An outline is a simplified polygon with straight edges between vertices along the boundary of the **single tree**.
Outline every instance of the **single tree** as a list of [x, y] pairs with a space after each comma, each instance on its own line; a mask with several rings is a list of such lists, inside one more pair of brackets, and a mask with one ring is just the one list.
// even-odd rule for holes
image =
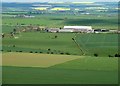
[[98, 57], [98, 54], [95, 53], [94, 56], [97, 57]]

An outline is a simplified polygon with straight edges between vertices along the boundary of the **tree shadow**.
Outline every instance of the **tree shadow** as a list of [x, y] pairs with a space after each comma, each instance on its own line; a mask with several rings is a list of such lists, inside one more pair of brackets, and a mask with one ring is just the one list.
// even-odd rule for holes
[[52, 18], [49, 20], [64, 20], [64, 18]]
[[68, 19], [67, 21], [66, 19], [64, 23], [70, 25], [68, 24], [73, 25], [90, 25], [101, 24], [105, 25], [104, 24], [110, 25], [111, 24], [117, 24], [119, 23], [115, 20], [111, 20], [97, 19]]

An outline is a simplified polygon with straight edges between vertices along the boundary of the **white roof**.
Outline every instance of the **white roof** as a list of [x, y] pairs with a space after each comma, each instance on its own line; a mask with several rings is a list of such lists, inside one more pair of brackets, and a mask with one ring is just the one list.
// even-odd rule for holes
[[63, 29], [59, 30], [59, 32], [73, 32], [73, 30], [66, 29]]
[[92, 27], [90, 26], [64, 26], [64, 29], [69, 29], [67, 28], [72, 29], [92, 29]]

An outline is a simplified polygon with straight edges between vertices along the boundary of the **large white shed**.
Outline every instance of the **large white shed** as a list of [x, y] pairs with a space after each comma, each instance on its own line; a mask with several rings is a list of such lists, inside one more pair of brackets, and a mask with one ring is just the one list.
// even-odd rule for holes
[[92, 26], [64, 26], [64, 30], [73, 30], [73, 32], [92, 32], [93, 31]]

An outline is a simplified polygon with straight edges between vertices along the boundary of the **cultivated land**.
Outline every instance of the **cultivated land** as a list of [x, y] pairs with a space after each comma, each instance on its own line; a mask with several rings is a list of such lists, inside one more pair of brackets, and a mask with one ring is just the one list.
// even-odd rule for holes
[[92, 55], [96, 53], [101, 56], [107, 56], [111, 55], [114, 56], [118, 51], [118, 43], [119, 45], [118, 38], [118, 34], [77, 34], [75, 38], [80, 47], [86, 55]]
[[[49, 33], [31, 32], [25, 32], [27, 33], [22, 33], [18, 35], [17, 34], [15, 38], [11, 38], [7, 37], [3, 39], [3, 49], [6, 53], [8, 51], [19, 52], [31, 52], [32, 50], [32, 53], [44, 53], [61, 54], [78, 55], [84, 55], [82, 54], [89, 56], [94, 56], [94, 54], [98, 54], [98, 56], [106, 56], [108, 57], [109, 55], [114, 56], [118, 51], [118, 34], [85, 34], [67, 33]], [[74, 38], [76, 39], [74, 40], [78, 43], [77, 44], [71, 39]], [[57, 36], [57, 38], [54, 37]], [[51, 50], [48, 50], [49, 49]]]
[[[4, 51], [8, 51], [11, 50], [15, 52], [17, 51], [28, 52], [32, 51], [33, 52], [42, 53], [46, 53], [53, 52], [53, 54], [67, 53], [81, 55], [81, 53], [79, 49], [72, 39], [72, 36], [73, 38], [75, 34], [73, 33], [74, 34], [69, 33], [63, 34], [65, 33], [48, 33], [32, 32], [28, 32], [26, 33], [21, 33], [20, 35], [16, 35], [16, 37], [18, 37], [17, 39], [13, 38], [9, 38], [9, 37], [3, 39], [3, 49]], [[56, 34], [59, 37], [55, 38]], [[17, 47], [13, 47], [14, 44]], [[49, 52], [48, 49], [51, 49]]]
[[[47, 15], [36, 15], [36, 17], [34, 18], [21, 18], [5, 17], [3, 15], [3, 32], [9, 31], [5, 29], [8, 27], [9, 28], [10, 26], [16, 26], [17, 24], [28, 25], [32, 24], [33, 25], [38, 25], [47, 27], [51, 28], [49, 27], [58, 27], [58, 28], [62, 27], [66, 25], [80, 25], [80, 26], [84, 25], [91, 26], [96, 29], [118, 29], [118, 19], [117, 15], [114, 15], [110, 17], [107, 15], [99, 15], [101, 16], [95, 15], [81, 15], [77, 16], [73, 15], [58, 15], [60, 14], [56, 15], [58, 14], [53, 15], [49, 15], [45, 14]], [[10, 31], [12, 29], [15, 27], [11, 28], [13, 27], [11, 27]]]
[[[80, 15], [65, 13], [67, 14], [58, 14], [60, 13], [52, 14], [34, 14], [35, 18], [13, 18], [14, 15], [23, 14], [30, 14], [27, 12], [19, 12], [15, 11], [17, 12], [10, 12], [3, 14], [2, 32], [8, 35], [4, 37], [2, 41], [3, 55], [2, 60], [3, 58], [3, 84], [117, 84], [118, 82], [118, 58], [113, 57], [118, 51], [118, 34], [93, 34], [77, 33], [79, 34], [73, 33], [50, 33], [39, 31], [34, 31], [22, 32], [18, 34], [15, 35], [15, 37], [11, 37], [9, 33], [13, 31], [13, 29], [20, 30], [31, 24], [33, 26], [41, 26], [51, 28], [58, 28], [62, 27], [66, 25], [73, 25], [82, 26], [89, 25], [93, 27], [95, 29], [118, 29], [118, 18], [117, 14], [113, 15], [107, 15], [110, 13], [97, 14], [95, 11], [95, 15]], [[97, 58], [96, 56], [95, 58], [94, 54], [98, 54]], [[75, 41], [71, 39], [74, 37]], [[108, 58], [110, 54], [111, 58]], [[54, 37], [57, 36], [57, 38]]]
[[55, 55], [41, 54], [36, 54], [22, 53], [4, 53], [3, 56], [4, 58], [2, 59], [3, 65], [4, 66], [10, 66], [25, 67], [39, 67], [44, 68], [52, 66], [59, 64], [61, 64], [68, 61], [74, 60], [79, 58], [83, 58], [79, 56], [73, 56], [63, 55], [65, 56], [61, 55]]
[[[66, 55], [60, 56], [56, 55], [52, 57], [50, 56], [52, 55], [45, 55], [45, 53], [43, 57], [43, 55], [34, 54], [30, 55], [29, 53], [4, 53], [3, 56], [3, 65], [9, 65], [3, 67], [3, 83], [8, 84], [30, 84], [70, 84], [110, 84], [117, 84], [118, 78], [118, 58], [112, 58], [102, 57], [98, 58], [94, 57], [90, 57], [68, 56], [64, 56]], [[60, 62], [62, 60], [64, 60], [64, 62], [62, 63], [57, 64], [53, 66], [50, 66], [50, 62], [56, 63], [58, 60], [59, 58]], [[43, 61], [45, 61], [44, 65], [49, 63], [49, 66], [51, 67], [41, 67], [41, 66], [41, 61], [45, 60]], [[35, 65], [33, 64], [35, 60], [40, 60], [38, 61], [40, 62], [36, 61], [36, 64], [36, 65], [40, 67], [33, 67], [32, 68], [31, 64]], [[65, 62], [65, 60], [65, 59], [69, 59], [70, 60]], [[46, 58], [51, 58], [48, 63], [48, 59]], [[33, 62], [31, 61], [32, 59], [33, 61]], [[56, 61], [56, 62], [53, 61], [57, 60]], [[9, 55], [10, 57], [7, 56]], [[31, 62], [30, 64], [28, 63]], [[38, 57], [39, 55], [39, 59]], [[58, 59], [56, 59], [57, 57]], [[12, 59], [12, 63], [11, 61]], [[21, 61], [21, 65], [20, 63]], [[20, 56], [22, 57], [19, 57]], [[24, 60], [21, 60], [22, 59]]]
[[[3, 44], [3, 53], [4, 51], [3, 58], [3, 83], [6, 84], [45, 84], [43, 83], [50, 84], [102, 84], [116, 84], [118, 80], [118, 59], [116, 58], [108, 58], [108, 54], [113, 56], [118, 52], [117, 49], [118, 43], [117, 38], [117, 34], [87, 34], [65, 33], [51, 33], [37, 32], [31, 31], [33, 32], [23, 32], [19, 34], [15, 35], [15, 38], [11, 38], [8, 36], [4, 38], [2, 42]], [[8, 21], [5, 18], [5, 21], [9, 22], [11, 21], [12, 25], [8, 23], [8, 25], [3, 23], [3, 32], [6, 33], [10, 33], [16, 26], [16, 22], [22, 23], [23, 22], [26, 24], [30, 24], [31, 21], [33, 25], [36, 22], [45, 21], [42, 25], [44, 26], [47, 19], [41, 20], [43, 18], [41, 17], [40, 21], [35, 21], [39, 19], [22, 19], [18, 18], [16, 19], [8, 18]], [[54, 20], [50, 20], [48, 24], [48, 26], [52, 26], [60, 25], [63, 20], [60, 19], [62, 18], [55, 18]], [[106, 25], [101, 25], [100, 27], [104, 26], [109, 28], [105, 29], [113, 28], [109, 22], [109, 25], [105, 26]], [[73, 42], [72, 38], [75, 38], [80, 47], [78, 47], [74, 41]], [[84, 53], [85, 56], [80, 56], [82, 55], [81, 48]], [[92, 56], [96, 53], [99, 55], [96, 57]], [[20, 26], [16, 29], [19, 29], [24, 28]], [[15, 52], [13, 53], [6, 53], [8, 52]], [[56, 22], [58, 23], [59, 21], [59, 24], [55, 24]], [[52, 53], [54, 55], [49, 55]], [[88, 21], [87, 18], [86, 21]], [[114, 24], [113, 27], [115, 27]], [[54, 37], [57, 36], [57, 38]], [[49, 51], [47, 50], [50, 49]], [[17, 53], [20, 52], [19, 54]], [[58, 56], [61, 55], [63, 56]]]

